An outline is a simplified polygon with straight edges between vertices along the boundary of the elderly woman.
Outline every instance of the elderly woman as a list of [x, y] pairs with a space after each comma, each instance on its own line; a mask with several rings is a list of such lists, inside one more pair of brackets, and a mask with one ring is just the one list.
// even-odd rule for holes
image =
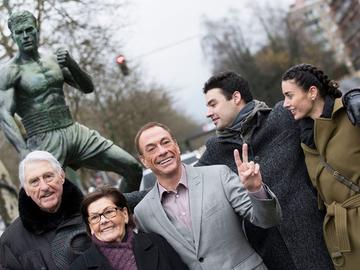
[[125, 198], [117, 189], [109, 187], [101, 187], [85, 196], [81, 206], [81, 212], [87, 228], [93, 242], [91, 247], [77, 258], [70, 267], [70, 269], [98, 269], [105, 270], [109, 269], [122, 270], [145, 270], [177, 269], [179, 270], [188, 269], [175, 251], [164, 238], [159, 235], [152, 233], [134, 233], [135, 226]]
[[348, 270], [359, 269], [360, 261], [360, 178], [359, 170], [360, 158], [360, 128], [352, 125], [347, 116], [346, 112], [337, 83], [331, 80], [317, 67], [307, 64], [301, 64], [292, 67], [283, 74], [282, 81], [282, 91], [285, 97], [284, 105], [292, 114], [295, 120], [299, 120], [302, 129], [301, 136], [302, 146], [309, 175], [318, 192], [319, 196], [326, 206], [326, 215], [323, 226], [326, 243], [336, 270]]

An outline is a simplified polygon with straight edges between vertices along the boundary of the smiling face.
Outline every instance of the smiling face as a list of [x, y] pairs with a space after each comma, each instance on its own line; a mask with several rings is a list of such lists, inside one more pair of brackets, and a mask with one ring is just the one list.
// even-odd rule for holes
[[120, 242], [124, 238], [126, 231], [126, 225], [129, 221], [128, 213], [126, 207], [122, 208], [118, 208], [109, 197], [103, 197], [89, 204], [87, 211], [90, 220], [92, 216], [106, 213], [108, 211], [114, 210], [114, 208], [117, 208], [115, 216], [107, 218], [103, 215], [100, 216], [100, 221], [94, 224], [89, 223], [91, 234], [94, 235], [99, 240], [105, 242], [113, 242], [117, 241]]
[[54, 168], [50, 162], [44, 160], [39, 160], [37, 161], [30, 161], [25, 164], [25, 174], [24, 189], [27, 195], [44, 211], [52, 213], [57, 211], [60, 206], [63, 190], [63, 185], [65, 180], [64, 171], [58, 171]]
[[174, 138], [170, 134], [170, 133], [161, 127], [157, 126], [154, 126], [142, 132], [139, 138], [139, 148], [141, 153], [139, 157], [141, 161], [146, 167], [151, 169], [158, 179], [161, 178], [170, 178], [176, 175], [181, 175], [181, 165], [180, 150], [178, 145]]
[[234, 92], [230, 100], [226, 99], [226, 98], [221, 89], [217, 88], [208, 90], [205, 94], [206, 104], [208, 108], [206, 117], [211, 118], [217, 130], [222, 130], [231, 125], [240, 111], [244, 104], [241, 100], [241, 94], [237, 91]]
[[282, 92], [284, 96], [284, 104], [283, 106], [291, 112], [295, 120], [302, 119], [306, 117], [310, 117], [314, 114], [315, 102], [317, 95], [317, 91], [316, 87], [311, 87], [307, 92], [296, 84], [293, 80], [282, 81]]

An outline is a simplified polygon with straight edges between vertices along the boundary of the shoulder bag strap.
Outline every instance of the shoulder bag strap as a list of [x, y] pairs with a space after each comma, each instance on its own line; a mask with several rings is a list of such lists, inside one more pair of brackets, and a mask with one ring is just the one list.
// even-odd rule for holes
[[360, 193], [360, 186], [341, 174], [336, 170], [321, 157], [320, 156], [321, 162], [326, 169], [328, 171], [341, 183], [356, 193]]

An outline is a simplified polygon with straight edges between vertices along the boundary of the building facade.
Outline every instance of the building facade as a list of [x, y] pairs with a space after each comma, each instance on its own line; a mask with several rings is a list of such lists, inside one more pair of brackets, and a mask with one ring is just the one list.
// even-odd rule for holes
[[330, 8], [335, 22], [337, 24], [351, 61], [355, 69], [356, 70], [360, 70], [360, 0], [328, 0], [326, 1]]
[[333, 52], [335, 60], [339, 63], [344, 63], [350, 71], [353, 71], [353, 65], [348, 51], [344, 42], [339, 28], [333, 18], [333, 14], [327, 0], [296, 0], [290, 7], [288, 17], [289, 26], [307, 36], [308, 39], [322, 47], [324, 50]]

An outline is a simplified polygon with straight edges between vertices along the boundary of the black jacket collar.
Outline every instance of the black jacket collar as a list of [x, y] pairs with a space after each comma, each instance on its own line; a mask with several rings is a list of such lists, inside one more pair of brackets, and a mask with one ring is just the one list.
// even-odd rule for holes
[[[158, 267], [159, 261], [159, 252], [157, 247], [149, 237], [150, 234], [142, 233], [142, 232], [138, 234], [134, 233], [134, 244], [133, 249], [138, 269], [163, 269]], [[81, 255], [69, 269], [95, 269], [108, 270], [112, 269], [111, 265], [105, 256], [101, 252], [94, 242], [93, 242], [88, 250], [81, 254]], [[156, 244], [160, 245], [160, 241]]]
[[82, 200], [83, 196], [82, 192], [73, 184], [69, 180], [65, 180], [63, 188], [62, 202], [59, 210], [55, 213], [48, 213], [43, 211], [35, 204], [31, 198], [27, 196], [23, 188], [22, 187], [19, 193], [19, 215], [25, 228], [31, 232], [35, 234], [41, 234], [47, 232], [56, 228], [60, 223], [69, 218], [80, 213], [80, 204]]

